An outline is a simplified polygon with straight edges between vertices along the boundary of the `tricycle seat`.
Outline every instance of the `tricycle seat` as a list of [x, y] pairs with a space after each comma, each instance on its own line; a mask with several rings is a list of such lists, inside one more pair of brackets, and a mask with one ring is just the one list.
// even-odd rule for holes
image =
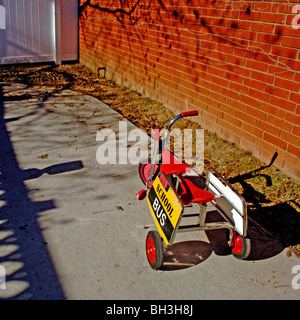
[[191, 171], [191, 169], [187, 164], [183, 163], [179, 164], [162, 164], [160, 167], [160, 171], [164, 172], [167, 175], [173, 174], [176, 175], [182, 175]]
[[207, 203], [216, 199], [214, 194], [201, 188], [200, 188], [194, 184], [191, 180], [185, 177], [181, 177], [181, 184], [180, 184], [183, 191], [181, 195], [181, 200], [185, 205], [190, 203], [190, 202], [194, 203], [198, 203], [204, 205], [208, 204]]

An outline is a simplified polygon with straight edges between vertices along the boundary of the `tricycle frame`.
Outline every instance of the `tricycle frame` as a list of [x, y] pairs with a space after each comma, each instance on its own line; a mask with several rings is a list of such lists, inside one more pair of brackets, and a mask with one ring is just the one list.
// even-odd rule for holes
[[[250, 240], [246, 238], [248, 221], [247, 216], [247, 206], [243, 197], [218, 173], [213, 169], [209, 170], [207, 176], [204, 189], [195, 186], [188, 177], [198, 175], [186, 164], [181, 162], [172, 155], [170, 151], [165, 150], [165, 145], [171, 126], [179, 119], [188, 116], [194, 116], [199, 113], [196, 111], [190, 111], [181, 114], [172, 119], [168, 125], [164, 137], [160, 137], [160, 129], [159, 127], [154, 138], [157, 145], [152, 158], [143, 164], [139, 164], [139, 173], [142, 180], [146, 186], [146, 190], [141, 190], [137, 196], [138, 200], [142, 200], [147, 196], [149, 206], [162, 239], [163, 247], [173, 244], [177, 233], [223, 229], [229, 229], [229, 246], [232, 247], [232, 252], [235, 257], [241, 259], [245, 259], [249, 256], [250, 250]], [[149, 198], [150, 190], [153, 194], [153, 185], [162, 175], [167, 183], [167, 187], [172, 189], [181, 204], [182, 208], [170, 237], [166, 238], [163, 234], [163, 230], [160, 228]], [[208, 223], [206, 221], [207, 214], [216, 210], [218, 211], [225, 221], [212, 222]], [[200, 207], [198, 213], [184, 213], [184, 208], [197, 203]], [[182, 225], [183, 218], [189, 218], [194, 217], [198, 218], [197, 224]], [[142, 175], [143, 165], [152, 165], [148, 177], [145, 170]], [[209, 210], [208, 205], [212, 205], [215, 210]], [[189, 191], [189, 198], [184, 197]], [[167, 158], [172, 162], [163, 161]], [[157, 244], [157, 234], [154, 239]]]

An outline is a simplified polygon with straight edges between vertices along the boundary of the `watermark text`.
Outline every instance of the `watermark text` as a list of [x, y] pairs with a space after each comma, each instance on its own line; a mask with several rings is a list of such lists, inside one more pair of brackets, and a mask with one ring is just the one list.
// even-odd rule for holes
[[[143, 159], [151, 157], [152, 160], [155, 155], [157, 146], [157, 142], [154, 137], [158, 132], [153, 129], [150, 138], [145, 131], [138, 129], [128, 130], [128, 122], [125, 120], [119, 122], [119, 129], [115, 131], [109, 128], [105, 128], [97, 132], [96, 141], [101, 143], [97, 150], [96, 155], [97, 162], [102, 165], [109, 164], [129, 164], [138, 165]], [[197, 173], [202, 173], [204, 166], [204, 129], [198, 129], [194, 130], [190, 129], [179, 130], [181, 129], [173, 129], [167, 134], [165, 130], [161, 130], [159, 134], [163, 142], [164, 150], [172, 150], [178, 162], [183, 161], [189, 165], [197, 168]], [[169, 161], [166, 156], [164, 162]]]
[[0, 265], [0, 290], [5, 290], [6, 288], [6, 271], [4, 266]]
[[0, 29], [5, 30], [6, 28], [6, 10], [4, 6], [0, 5]]
[[296, 274], [292, 279], [292, 280], [291, 284], [293, 289], [297, 290], [300, 289], [300, 265], [295, 265], [292, 269], [292, 274]]

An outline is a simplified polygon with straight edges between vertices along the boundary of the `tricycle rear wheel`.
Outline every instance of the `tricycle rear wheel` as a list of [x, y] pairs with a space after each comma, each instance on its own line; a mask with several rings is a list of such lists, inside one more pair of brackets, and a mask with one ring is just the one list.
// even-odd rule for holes
[[249, 256], [251, 249], [251, 243], [249, 238], [243, 237], [239, 235], [237, 235], [234, 240], [232, 249], [232, 253], [235, 258], [240, 259], [242, 260], [247, 258]]

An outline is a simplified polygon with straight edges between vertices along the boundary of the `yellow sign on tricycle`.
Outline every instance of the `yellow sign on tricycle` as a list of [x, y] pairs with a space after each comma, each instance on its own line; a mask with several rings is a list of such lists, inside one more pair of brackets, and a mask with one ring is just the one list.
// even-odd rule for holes
[[159, 232], [167, 246], [171, 241], [172, 237], [180, 219], [181, 215], [183, 211], [183, 207], [178, 197], [167, 178], [162, 172], [156, 177], [148, 195], [148, 199], [147, 200], [153, 217]]

